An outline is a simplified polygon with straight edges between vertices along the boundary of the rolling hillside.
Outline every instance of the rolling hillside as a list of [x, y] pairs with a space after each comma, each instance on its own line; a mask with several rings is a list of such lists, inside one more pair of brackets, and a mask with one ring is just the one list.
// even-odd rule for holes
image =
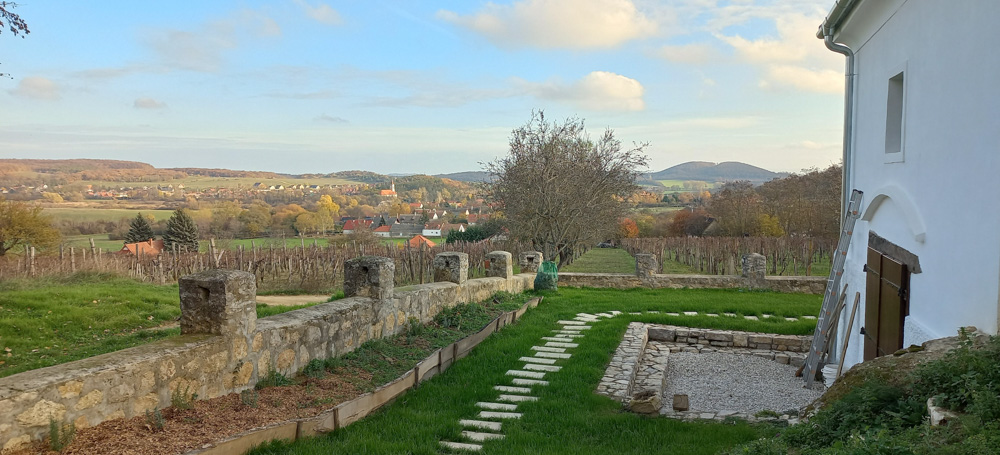
[[724, 162], [720, 163], [700, 162], [687, 162], [650, 174], [650, 180], [657, 181], [665, 180], [684, 181], [722, 182], [740, 180], [748, 180], [756, 184], [764, 183], [775, 178], [779, 178], [789, 175], [785, 173], [777, 173], [762, 168], [739, 162]]

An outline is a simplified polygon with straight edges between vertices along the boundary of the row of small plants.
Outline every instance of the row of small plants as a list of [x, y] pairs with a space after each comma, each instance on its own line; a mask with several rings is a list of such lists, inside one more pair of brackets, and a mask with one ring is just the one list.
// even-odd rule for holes
[[[959, 334], [960, 346], [944, 358], [919, 365], [908, 374], [894, 378], [874, 375], [819, 411], [805, 423], [782, 429], [776, 437], [758, 440], [726, 452], [730, 455], [742, 454], [763, 455], [794, 454], [919, 455], [1000, 454], [1000, 337], [991, 337], [987, 343], [976, 345], [964, 331]], [[937, 405], [960, 413], [959, 417], [942, 426], [930, 426], [927, 414], [927, 400], [933, 397]]]

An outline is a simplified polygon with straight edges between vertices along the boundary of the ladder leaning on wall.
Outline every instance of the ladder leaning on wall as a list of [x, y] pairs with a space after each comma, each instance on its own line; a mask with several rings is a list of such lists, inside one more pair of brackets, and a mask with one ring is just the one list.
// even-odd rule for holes
[[832, 264], [820, 313], [818, 317], [811, 347], [803, 366], [803, 374], [807, 387], [812, 385], [816, 378], [820, 362], [828, 345], [828, 341], [832, 335], [831, 330], [837, 326], [833, 323], [838, 317], [836, 309], [839, 302], [838, 296], [846, 259], [847, 251], [850, 245], [855, 225], [860, 213], [860, 208], [863, 192], [855, 188], [852, 193], [847, 209], [837, 249], [832, 260]]

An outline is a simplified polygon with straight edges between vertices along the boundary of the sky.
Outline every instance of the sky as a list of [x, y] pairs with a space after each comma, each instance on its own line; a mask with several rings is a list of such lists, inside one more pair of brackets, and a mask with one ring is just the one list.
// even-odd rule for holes
[[507, 153], [511, 130], [525, 124], [538, 109], [549, 119], [581, 118], [595, 138], [610, 128], [626, 147], [645, 142], [651, 172], [689, 161], [741, 161], [775, 171], [796, 171], [840, 162], [843, 118], [844, 57], [827, 50], [814, 34], [834, 0], [624, 0], [408, 1], [230, 0], [161, 2], [20, 0], [15, 9], [32, 31], [22, 39], [4, 29], [0, 36], [0, 107], [0, 158], [87, 158], [143, 161], [158, 167], [224, 168], [302, 174], [361, 169], [382, 173], [445, 173], [475, 170]]

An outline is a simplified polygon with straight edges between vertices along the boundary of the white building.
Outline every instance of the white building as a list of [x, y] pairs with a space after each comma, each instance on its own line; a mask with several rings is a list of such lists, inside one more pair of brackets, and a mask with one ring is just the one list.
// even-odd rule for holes
[[[1000, 53], [996, 49], [996, 18], [1000, 17], [1000, 0], [839, 0], [818, 32], [830, 49], [847, 55], [849, 72], [845, 135], [845, 190], [858, 189], [865, 193], [860, 216], [846, 260], [844, 283], [848, 285], [848, 307], [842, 318], [836, 344], [847, 342], [846, 366], [935, 338], [955, 335], [958, 328], [969, 325], [996, 335], [1000, 314]], [[860, 293], [861, 303], [852, 333], [844, 334], [855, 293]]]

